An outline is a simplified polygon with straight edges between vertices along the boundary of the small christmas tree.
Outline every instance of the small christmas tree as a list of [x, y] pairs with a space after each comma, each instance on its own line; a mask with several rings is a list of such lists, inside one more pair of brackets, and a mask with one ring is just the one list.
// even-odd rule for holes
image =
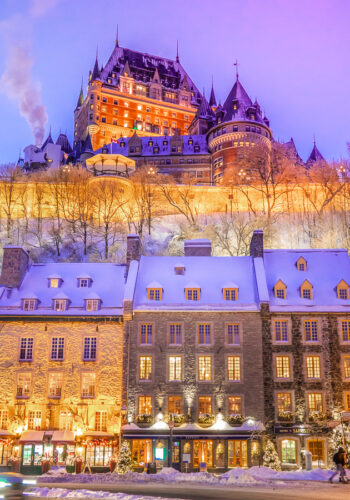
[[274, 445], [269, 439], [266, 444], [264, 453], [263, 458], [263, 465], [277, 471], [281, 471], [281, 464], [277, 453]]
[[130, 471], [131, 471], [131, 454], [128, 442], [124, 440], [120, 449], [115, 470], [118, 474], [124, 474]]

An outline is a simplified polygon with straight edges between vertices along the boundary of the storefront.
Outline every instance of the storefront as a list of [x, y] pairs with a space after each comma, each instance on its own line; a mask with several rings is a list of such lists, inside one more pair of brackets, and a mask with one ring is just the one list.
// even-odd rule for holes
[[107, 472], [109, 469], [110, 462], [113, 455], [117, 452], [118, 444], [113, 434], [105, 432], [91, 431], [83, 436], [81, 443], [77, 444], [76, 454], [82, 456], [84, 465], [88, 468], [90, 467], [92, 472]]
[[6, 430], [0, 429], [0, 472], [7, 471], [9, 466], [10, 466], [9, 461], [13, 457], [14, 445], [14, 441], [12, 433]]
[[48, 441], [44, 442], [44, 431], [24, 431], [19, 442], [21, 446], [21, 465], [20, 469], [23, 474], [40, 474], [42, 471], [42, 462], [45, 455], [51, 456], [51, 446]]
[[52, 454], [52, 458], [54, 463], [61, 466], [68, 465], [73, 465], [75, 454], [75, 439], [73, 431], [62, 430], [64, 431], [54, 431], [51, 438]]

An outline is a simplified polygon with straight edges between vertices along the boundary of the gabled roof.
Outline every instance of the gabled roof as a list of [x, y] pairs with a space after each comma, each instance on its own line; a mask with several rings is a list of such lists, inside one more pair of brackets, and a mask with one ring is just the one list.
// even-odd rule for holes
[[48, 144], [54, 144], [54, 142], [51, 135], [51, 128], [49, 132], [49, 133], [46, 139], [41, 147], [42, 152]]

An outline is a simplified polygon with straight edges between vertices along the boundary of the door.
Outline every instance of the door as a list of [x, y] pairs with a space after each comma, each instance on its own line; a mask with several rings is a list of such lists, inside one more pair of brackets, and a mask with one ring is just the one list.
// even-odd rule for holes
[[225, 450], [224, 443], [221, 441], [219, 441], [216, 446], [215, 457], [215, 466], [218, 468], [224, 468], [225, 466]]
[[193, 443], [193, 467], [199, 467], [201, 463], [206, 463], [208, 468], [213, 466], [213, 441], [209, 440], [195, 440]]
[[247, 450], [247, 440], [228, 440], [228, 467], [248, 467]]

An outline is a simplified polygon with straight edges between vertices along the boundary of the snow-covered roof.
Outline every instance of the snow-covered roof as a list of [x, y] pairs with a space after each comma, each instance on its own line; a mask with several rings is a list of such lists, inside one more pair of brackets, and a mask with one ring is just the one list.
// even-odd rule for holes
[[[335, 312], [350, 312], [350, 299], [338, 299], [336, 289], [338, 284], [343, 278], [346, 282], [350, 282], [350, 260], [346, 249], [308, 249], [306, 250], [264, 250], [264, 261], [271, 311], [320, 312], [324, 311]], [[313, 285], [313, 299], [303, 299], [300, 294], [300, 287], [306, 280]], [[274, 287], [279, 279], [287, 286], [286, 299], [279, 299], [274, 296]], [[297, 269], [296, 263], [300, 257], [304, 257], [307, 262], [307, 271], [301, 271]]]
[[[38, 316], [60, 315], [65, 316], [100, 316], [121, 315], [125, 288], [125, 265], [118, 265], [110, 263], [49, 263], [47, 264], [33, 264], [27, 272], [19, 289], [12, 289], [10, 294], [4, 293], [0, 298], [0, 316], [9, 315]], [[38, 298], [38, 308], [33, 311], [23, 311], [21, 301], [25, 298], [34, 298]], [[61, 299], [70, 300], [67, 310], [61, 312], [52, 310], [52, 299]], [[86, 298], [101, 299], [102, 307], [97, 311], [86, 311], [85, 302]], [[48, 276], [59, 276], [63, 281], [60, 289], [47, 287]], [[91, 276], [92, 283], [89, 289], [77, 286], [77, 276]]]
[[[182, 262], [186, 269], [185, 275], [178, 275], [174, 273], [174, 268], [178, 263], [178, 257], [158, 256], [141, 256], [136, 282], [134, 298], [134, 310], [174, 309], [183, 310], [246, 310], [257, 311], [259, 307], [259, 301], [252, 257], [197, 257], [189, 256], [182, 257]], [[158, 280], [162, 283], [163, 293], [162, 300], [156, 302], [147, 298], [147, 287], [150, 282]], [[230, 280], [239, 288], [238, 301], [223, 300], [222, 284]], [[201, 288], [200, 300], [196, 301], [185, 300], [185, 290], [189, 288]]]
[[148, 290], [149, 289], [156, 288], [162, 288], [162, 285], [157, 281], [153, 281], [147, 285]]

